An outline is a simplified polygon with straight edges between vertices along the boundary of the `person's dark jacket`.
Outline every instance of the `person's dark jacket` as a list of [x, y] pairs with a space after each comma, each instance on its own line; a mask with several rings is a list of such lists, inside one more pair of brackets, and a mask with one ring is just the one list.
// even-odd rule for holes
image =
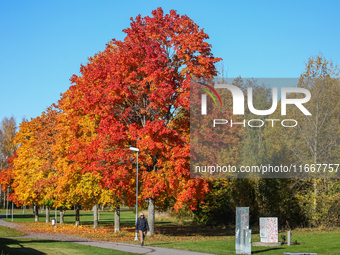
[[147, 230], [149, 231], [149, 226], [146, 218], [142, 217], [144, 218], [139, 218], [137, 219], [136, 230], [142, 230], [143, 232]]

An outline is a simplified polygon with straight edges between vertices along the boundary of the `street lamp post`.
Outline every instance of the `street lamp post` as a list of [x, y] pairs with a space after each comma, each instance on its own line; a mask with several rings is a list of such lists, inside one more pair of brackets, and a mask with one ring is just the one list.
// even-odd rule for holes
[[[6, 199], [7, 203], [6, 210], [6, 219], [8, 216], [8, 202], [9, 204], [8, 199]], [[9, 193], [9, 188], [7, 188], [7, 197]]]
[[[57, 207], [55, 207], [55, 226], [57, 229]], [[52, 167], [52, 170], [56, 171], [56, 175], [57, 173], [57, 169], [53, 169]]]
[[[137, 165], [136, 182], [136, 220], [135, 224], [137, 225], [138, 213], [138, 157], [139, 149], [134, 147], [130, 147], [130, 150], [133, 151], [137, 152]], [[135, 241], [138, 241], [137, 229], [136, 227], [135, 234]]]
[[12, 203], [12, 217], [11, 221], [13, 222], [13, 218], [14, 210], [14, 205], [13, 201], [11, 201]]

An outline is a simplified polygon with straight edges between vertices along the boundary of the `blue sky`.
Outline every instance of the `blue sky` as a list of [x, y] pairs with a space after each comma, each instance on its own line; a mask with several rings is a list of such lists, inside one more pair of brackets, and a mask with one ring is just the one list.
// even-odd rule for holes
[[186, 14], [198, 24], [210, 37], [209, 42], [212, 46], [214, 56], [223, 58], [223, 63], [227, 76], [284, 78], [297, 77], [302, 73], [309, 58], [321, 52], [328, 59], [340, 65], [340, 37], [339, 33], [340, 17], [338, 12], [340, 5], [340, 1], [227, 1], [223, 0], [219, 1], [127, 1], [123, 3], [116, 1], [86, 1], [2, 1], [0, 5], [0, 29], [1, 41], [0, 84], [1, 88], [0, 119], [14, 115], [18, 123], [25, 117], [29, 119], [38, 116], [49, 106], [59, 100], [61, 93], [66, 91], [70, 85], [70, 76], [79, 73], [80, 64], [86, 64], [87, 58], [104, 49], [107, 42], [114, 38], [120, 40], [124, 38], [123, 30], [129, 26], [131, 17], [150, 15], [152, 10], [161, 6], [166, 14], [172, 9], [176, 9], [180, 15]]

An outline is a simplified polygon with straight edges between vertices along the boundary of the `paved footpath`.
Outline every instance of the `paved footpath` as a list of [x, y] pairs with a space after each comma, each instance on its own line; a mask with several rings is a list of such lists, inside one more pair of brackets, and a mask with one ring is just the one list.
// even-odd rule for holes
[[7, 237], [12, 239], [17, 238], [42, 239], [47, 240], [64, 241], [76, 243], [78, 244], [92, 246], [129, 252], [139, 254], [165, 255], [174, 255], [172, 254], [181, 255], [192, 255], [196, 254], [201, 255], [212, 255], [207, 253], [202, 253], [182, 250], [163, 248], [159, 247], [155, 247], [135, 245], [126, 243], [122, 243], [99, 241], [95, 241], [91, 239], [75, 236], [63, 234], [39, 233], [33, 233], [29, 231], [22, 225], [4, 221], [1, 218], [5, 217], [5, 215], [0, 215], [0, 222], [0, 226], [3, 226], [17, 229], [29, 235], [26, 236], [18, 237]]

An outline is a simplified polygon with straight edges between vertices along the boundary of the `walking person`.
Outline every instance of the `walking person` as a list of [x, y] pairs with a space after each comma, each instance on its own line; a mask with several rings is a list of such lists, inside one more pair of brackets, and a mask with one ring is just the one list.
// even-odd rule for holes
[[149, 232], [149, 226], [147, 220], [144, 216], [144, 214], [142, 211], [140, 214], [140, 218], [137, 219], [136, 230], [138, 230], [140, 235], [141, 245], [142, 247], [144, 244], [144, 240], [146, 232], [147, 229]]

